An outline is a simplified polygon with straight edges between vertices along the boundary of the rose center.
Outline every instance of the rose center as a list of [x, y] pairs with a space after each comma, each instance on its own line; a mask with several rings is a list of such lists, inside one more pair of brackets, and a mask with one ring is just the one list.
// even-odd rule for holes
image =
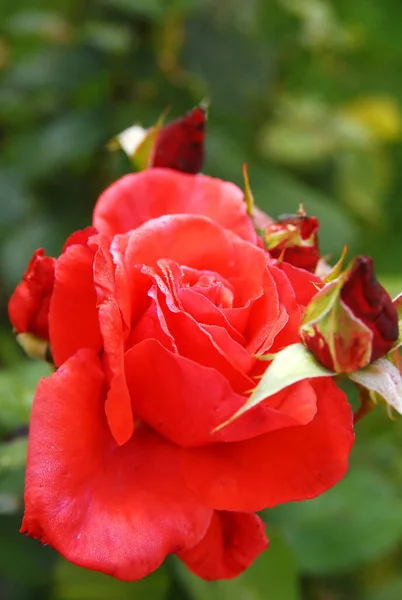
[[180, 267], [183, 275], [181, 286], [189, 288], [205, 296], [216, 306], [220, 308], [232, 308], [235, 294], [233, 286], [226, 280], [216, 273], [207, 271], [200, 271], [186, 267]]

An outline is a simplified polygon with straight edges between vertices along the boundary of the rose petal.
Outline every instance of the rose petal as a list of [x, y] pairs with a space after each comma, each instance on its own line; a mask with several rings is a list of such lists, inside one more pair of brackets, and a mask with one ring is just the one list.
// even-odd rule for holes
[[234, 184], [202, 175], [190, 175], [163, 168], [152, 168], [139, 173], [126, 175], [113, 184], [100, 196], [94, 210], [93, 225], [102, 233], [110, 237], [136, 228], [150, 220], [163, 215], [178, 214], [197, 214], [207, 216], [246, 240], [256, 243], [256, 236], [251, 220], [248, 216], [243, 192]]
[[193, 573], [206, 580], [229, 579], [234, 578], [247, 569], [258, 556], [262, 552], [268, 547], [268, 541], [265, 532], [265, 525], [257, 515], [237, 512], [215, 511], [209, 528], [205, 536], [194, 548], [181, 552], [178, 556]]
[[[220, 334], [208, 331], [209, 327], [203, 327], [189, 315], [176, 308], [168, 292], [165, 297], [159, 287], [158, 292], [158, 303], [163, 313], [166, 325], [174, 341], [178, 353], [204, 366], [214, 368], [226, 377], [234, 391], [241, 393], [246, 393], [254, 387], [253, 382], [247, 375], [252, 369], [256, 360], [231, 338], [225, 329], [219, 327]], [[223, 346], [219, 345], [222, 340]]]
[[66, 241], [63, 247], [62, 252], [64, 253], [69, 246], [76, 245], [81, 245], [86, 246], [90, 237], [95, 235], [98, 233], [96, 228], [92, 226], [89, 226], [81, 230], [76, 231], [69, 236]]
[[[139, 265], [143, 264], [156, 270], [162, 259], [166, 263], [176, 263], [181, 266], [195, 270], [213, 272], [229, 282], [236, 292], [232, 309], [222, 309], [228, 321], [241, 335], [243, 329], [248, 326], [248, 318], [251, 305], [255, 299], [260, 298], [266, 288], [268, 293], [272, 289], [275, 294], [274, 282], [267, 272], [268, 257], [264, 251], [243, 240], [236, 235], [222, 228], [217, 224], [204, 217], [191, 215], [168, 215], [148, 222], [126, 236], [119, 236], [119, 245], [125, 255], [124, 260], [128, 278], [132, 280]], [[277, 305], [272, 301], [269, 312], [277, 313]], [[138, 296], [137, 286], [132, 286], [132, 297]]]
[[[107, 246], [99, 236], [94, 236], [91, 240], [90, 244], [95, 251], [93, 266], [94, 285], [96, 290], [100, 329], [103, 341], [103, 359], [109, 384], [105, 407], [106, 415], [112, 434], [119, 445], [126, 443], [133, 433], [134, 423], [131, 407], [131, 400], [126, 384], [124, 368], [124, 350], [125, 346], [124, 325], [123, 318], [116, 297], [123, 298], [129, 295], [128, 290], [122, 289], [118, 292], [115, 279], [115, 266]], [[129, 301], [125, 304], [129, 306]]]
[[8, 303], [8, 312], [10, 320], [13, 326], [18, 333], [30, 333], [40, 338], [47, 340], [49, 339], [49, 328], [48, 317], [50, 301], [53, 290], [54, 282], [54, 271], [55, 259], [44, 255], [44, 249], [38, 249], [34, 253], [20, 282], [14, 291]]
[[310, 301], [321, 288], [323, 284], [322, 280], [318, 276], [299, 268], [295, 267], [289, 263], [281, 262], [276, 267], [285, 273], [289, 280], [295, 293], [297, 303], [304, 309]]
[[[205, 217], [190, 215], [166, 215], [150, 221], [130, 233], [125, 257], [125, 261], [128, 277], [136, 265], [143, 264], [156, 269], [159, 259], [169, 259], [183, 265], [200, 270], [214, 271], [227, 278], [236, 273], [236, 265], [233, 259], [233, 243], [227, 232], [218, 225]], [[259, 253], [263, 253], [258, 248], [248, 245]], [[237, 236], [236, 240], [241, 240]]]
[[21, 530], [52, 546], [70, 561], [86, 568], [102, 571], [123, 580], [137, 580], [156, 569], [168, 554], [191, 548], [204, 536], [211, 519], [211, 510], [203, 506], [183, 484], [176, 449], [144, 426], [137, 428], [133, 438], [122, 447], [118, 446], [110, 434], [104, 413], [103, 392], [104, 377], [97, 357], [92, 351], [82, 350], [70, 359], [54, 374], [40, 382], [34, 401], [30, 427], [25, 496], [25, 514]]
[[348, 458], [353, 442], [352, 410], [344, 395], [331, 380], [327, 378], [311, 382], [318, 395], [318, 409], [315, 418], [306, 425], [277, 430], [243, 442], [223, 444], [181, 451], [188, 484], [205, 502], [217, 509], [226, 510], [257, 511], [286, 502], [303, 500], [316, 497], [334, 485], [344, 476], [348, 465]]
[[286, 312], [288, 318], [284, 326], [275, 337], [273, 344], [270, 348], [263, 348], [263, 352], [271, 351], [272, 353], [277, 352], [289, 345], [300, 342], [299, 332], [301, 317], [301, 311], [300, 307], [296, 301], [296, 294], [285, 272], [275, 266], [271, 266], [270, 272], [275, 282], [277, 293], [281, 303]]
[[93, 262], [93, 254], [88, 248], [81, 245], [71, 245], [57, 260], [55, 264], [55, 282], [49, 310], [49, 333], [52, 355], [56, 366], [60, 365], [71, 356], [80, 348], [91, 348], [98, 353], [102, 346], [102, 339], [100, 331], [96, 306], [96, 294], [94, 286], [92, 270]]
[[296, 426], [312, 419], [316, 411], [316, 397], [314, 389], [308, 382], [302, 382], [272, 397], [247, 413], [232, 424], [213, 434], [213, 430], [235, 413], [246, 401], [245, 397], [233, 392], [226, 378], [214, 369], [205, 367], [196, 362], [171, 352], [154, 339], [146, 339], [126, 352], [125, 363], [127, 384], [131, 394], [134, 412], [164, 437], [181, 446], [191, 447], [213, 443], [217, 441], [235, 441], [247, 439], [279, 428]]
[[132, 435], [134, 427], [134, 421], [131, 406], [131, 398], [127, 387], [124, 366], [124, 345], [121, 313], [115, 299], [111, 298], [100, 305], [98, 309], [104, 346], [104, 353], [103, 357], [108, 375], [109, 384], [105, 406], [106, 417], [112, 434], [119, 445], [126, 443]]
[[224, 311], [216, 306], [204, 295], [189, 288], [181, 288], [179, 291], [179, 297], [184, 310], [192, 316], [196, 321], [200, 323], [219, 326], [226, 329], [233, 339], [244, 346], [245, 340], [238, 330], [233, 327]]

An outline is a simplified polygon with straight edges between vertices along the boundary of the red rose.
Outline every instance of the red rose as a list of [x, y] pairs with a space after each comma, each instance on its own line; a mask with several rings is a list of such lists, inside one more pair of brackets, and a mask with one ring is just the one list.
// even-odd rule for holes
[[399, 333], [398, 314], [390, 296], [376, 279], [371, 258], [367, 256], [360, 256], [353, 260], [345, 272], [336, 280], [328, 284], [318, 292], [307, 308], [302, 320], [300, 334], [303, 342], [323, 365], [333, 371], [340, 373], [350, 373], [363, 368], [375, 360], [387, 354], [396, 342]]
[[34, 401], [30, 427], [23, 531], [48, 543], [74, 563], [128, 580], [140, 579], [156, 568], [169, 553], [175, 553], [196, 573], [206, 579], [236, 577], [267, 545], [263, 525], [254, 512], [280, 503], [311, 498], [330, 488], [344, 475], [353, 438], [351, 409], [343, 393], [327, 378], [301, 381], [273, 396], [216, 433], [212, 432], [242, 406], [265, 366], [255, 357], [299, 341], [300, 314], [315, 293], [318, 278], [288, 264], [277, 266], [258, 244], [238, 187], [203, 176], [191, 176], [168, 170], [153, 169], [125, 177], [109, 188], [98, 201], [93, 222], [99, 233], [69, 246], [55, 264], [55, 284], [49, 311], [50, 344], [58, 371], [40, 382]]
[[44, 249], [38, 249], [34, 253], [23, 276], [22, 281], [19, 283], [9, 301], [8, 310], [10, 320], [17, 333], [31, 333], [40, 338], [49, 339], [48, 317], [49, 305], [53, 289], [54, 279], [54, 267], [55, 259], [50, 257], [44, 256]]

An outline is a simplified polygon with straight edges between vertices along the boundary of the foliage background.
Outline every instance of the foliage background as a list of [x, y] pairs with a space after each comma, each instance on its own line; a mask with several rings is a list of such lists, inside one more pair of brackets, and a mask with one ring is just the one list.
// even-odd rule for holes
[[280, 507], [264, 514], [272, 546], [247, 573], [234, 581], [207, 584], [190, 575], [173, 559], [144, 581], [129, 585], [72, 566], [45, 547], [19, 535], [26, 442], [23, 435], [36, 382], [46, 367], [26, 360], [13, 340], [6, 314], [7, 299], [36, 247], [44, 247], [49, 254], [58, 255], [66, 234], [89, 223], [92, 208], [100, 190], [131, 168], [123, 155], [106, 151], [105, 144], [114, 134], [136, 122], [151, 125], [168, 105], [174, 118], [208, 96], [211, 100], [205, 172], [241, 183], [241, 165], [246, 159], [256, 201], [274, 216], [294, 210], [302, 200], [310, 213], [320, 217], [322, 251], [337, 257], [346, 242], [354, 252], [372, 253], [383, 281], [394, 294], [402, 289], [401, 252], [402, 196], [402, 77], [402, 9], [395, 0], [90, 0], [0, 0], [0, 439], [0, 597], [5, 600], [102, 600], [106, 598], [164, 600], [397, 600], [402, 597], [402, 421], [391, 423], [380, 407], [359, 426], [349, 474], [336, 488], [314, 501]]

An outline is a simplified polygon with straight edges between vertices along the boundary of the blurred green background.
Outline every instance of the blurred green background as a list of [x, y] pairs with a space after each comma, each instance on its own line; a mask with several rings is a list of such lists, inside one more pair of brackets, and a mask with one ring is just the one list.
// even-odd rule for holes
[[247, 160], [254, 195], [259, 205], [273, 215], [295, 210], [302, 200], [310, 213], [320, 217], [322, 252], [337, 258], [346, 242], [353, 252], [372, 253], [381, 278], [393, 294], [402, 290], [401, 251], [402, 197], [402, 6], [395, 0], [97, 0], [0, 0], [0, 437], [0, 600], [98, 600], [109, 599], [190, 600], [399, 600], [402, 596], [402, 421], [391, 422], [381, 406], [358, 426], [350, 473], [337, 487], [315, 501], [279, 507], [264, 514], [272, 546], [247, 573], [234, 581], [207, 584], [188, 574], [174, 558], [142, 582], [127, 584], [71, 566], [51, 550], [18, 534], [21, 510], [26, 443], [23, 434], [38, 376], [46, 373], [46, 366], [26, 360], [14, 341], [6, 314], [7, 298], [19, 280], [34, 249], [44, 247], [49, 254], [57, 255], [67, 234], [89, 223], [94, 202], [103, 188], [131, 168], [123, 154], [106, 150], [106, 140], [137, 121], [150, 126], [168, 105], [171, 117], [178, 116], [207, 96], [211, 101], [205, 172], [241, 183], [241, 164]]

